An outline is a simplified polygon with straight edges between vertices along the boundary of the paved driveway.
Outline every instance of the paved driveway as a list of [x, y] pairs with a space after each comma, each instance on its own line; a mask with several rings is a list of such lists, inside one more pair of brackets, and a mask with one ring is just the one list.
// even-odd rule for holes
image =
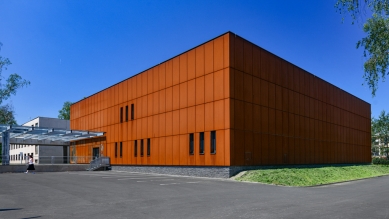
[[0, 174], [0, 218], [169, 218], [336, 218], [389, 218], [389, 212], [387, 205], [389, 194], [389, 177], [382, 177], [328, 186], [304, 188], [285, 187], [250, 183], [244, 183], [227, 180], [187, 177], [179, 177], [163, 175], [108, 171], [106, 172], [71, 172], [26, 174], [18, 173]]

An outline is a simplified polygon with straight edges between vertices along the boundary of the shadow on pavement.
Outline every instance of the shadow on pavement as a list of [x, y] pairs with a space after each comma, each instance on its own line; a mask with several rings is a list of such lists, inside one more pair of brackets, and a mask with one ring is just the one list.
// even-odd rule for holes
[[5, 211], [11, 211], [16, 210], [20, 210], [23, 208], [11, 208], [7, 209], [0, 209], [0, 212]]

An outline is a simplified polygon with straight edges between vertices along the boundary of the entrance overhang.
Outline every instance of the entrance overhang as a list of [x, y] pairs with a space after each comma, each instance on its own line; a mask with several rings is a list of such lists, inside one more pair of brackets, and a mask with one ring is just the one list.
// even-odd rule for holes
[[[72, 130], [52, 128], [26, 126], [0, 125], [0, 136], [2, 139], [2, 155], [9, 155], [9, 144], [32, 145], [59, 146], [69, 146], [71, 141], [73, 141], [91, 138], [103, 136], [105, 132], [101, 132], [82, 130]], [[5, 156], [2, 160], [2, 165], [9, 165], [9, 156]]]

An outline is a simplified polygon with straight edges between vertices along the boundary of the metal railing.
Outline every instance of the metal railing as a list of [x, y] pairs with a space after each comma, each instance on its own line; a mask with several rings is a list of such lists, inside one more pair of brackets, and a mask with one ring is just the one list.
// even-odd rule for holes
[[[9, 157], [9, 155], [1, 155], [0, 158], [0, 164], [1, 166], [3, 161], [7, 161]], [[9, 165], [9, 163], [5, 163], [5, 165]]]
[[92, 171], [97, 169], [101, 167], [109, 167], [110, 165], [110, 158], [108, 157], [99, 157], [95, 159], [90, 162], [90, 168], [88, 170]]
[[92, 156], [70, 156], [72, 157], [64, 156], [34, 156], [34, 162], [38, 164], [86, 164], [90, 162], [93, 158]]

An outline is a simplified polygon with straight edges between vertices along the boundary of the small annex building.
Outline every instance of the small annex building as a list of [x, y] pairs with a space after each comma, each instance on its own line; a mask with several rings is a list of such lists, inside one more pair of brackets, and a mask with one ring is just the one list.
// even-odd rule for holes
[[[22, 144], [10, 144], [9, 156], [10, 164], [14, 164], [27, 163], [29, 155], [33, 155], [34, 163], [37, 164], [51, 163], [55, 156], [55, 163], [62, 163], [67, 160], [69, 146], [58, 145], [56, 146]], [[43, 117], [39, 116], [21, 125], [27, 127], [39, 128], [40, 127], [49, 127], [57, 129], [63, 129], [67, 130], [70, 128], [70, 124], [69, 120], [65, 120], [56, 118]]]
[[[104, 156], [109, 156], [114, 169], [135, 169], [139, 171], [174, 172], [179, 174], [208, 175], [199, 172], [208, 170], [230, 175], [243, 168], [266, 165], [323, 164], [371, 163], [370, 142], [371, 137], [370, 120], [370, 104], [356, 97], [246, 40], [230, 31], [213, 39], [71, 105], [71, 129], [91, 130], [105, 132], [104, 137], [72, 142], [71, 149], [76, 156], [87, 156], [98, 151]], [[147, 170], [142, 166], [149, 166]]]

